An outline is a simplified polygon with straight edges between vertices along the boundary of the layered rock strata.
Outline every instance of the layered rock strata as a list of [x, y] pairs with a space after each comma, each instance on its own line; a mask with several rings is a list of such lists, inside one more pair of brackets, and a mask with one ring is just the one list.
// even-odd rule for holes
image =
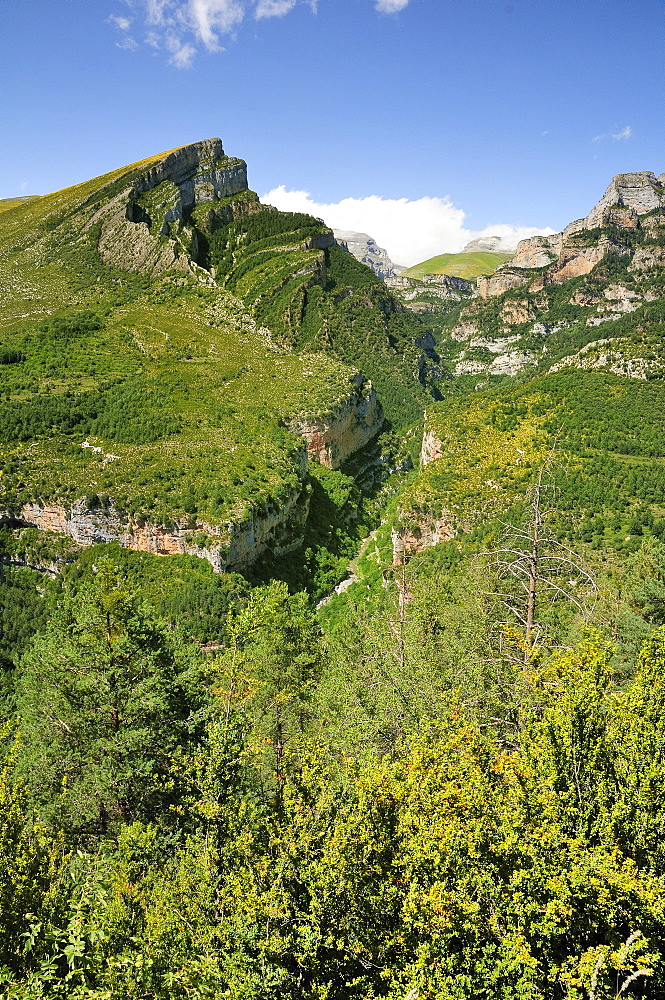
[[365, 233], [360, 233], [352, 231], [334, 230], [334, 234], [338, 244], [348, 251], [359, 261], [369, 267], [380, 277], [384, 279], [393, 277], [399, 274], [405, 268], [392, 262], [385, 249], [379, 247], [374, 238]]
[[180, 519], [169, 525], [158, 525], [142, 518], [131, 518], [112, 506], [101, 509], [90, 507], [85, 500], [80, 500], [67, 507], [59, 502], [26, 504], [11, 520], [24, 526], [65, 535], [83, 548], [102, 543], [114, 542], [125, 548], [160, 555], [188, 554], [206, 559], [216, 572], [246, 568], [268, 549], [274, 555], [283, 554], [300, 546], [309, 507], [308, 490], [302, 485], [261, 509], [252, 509], [243, 520], [222, 525], [211, 525], [198, 520]]
[[412, 514], [408, 525], [402, 526], [400, 530], [393, 529], [391, 533], [393, 553], [393, 565], [398, 566], [402, 565], [415, 555], [442, 542], [451, 540], [457, 535], [457, 528], [451, 512], [443, 512], [439, 517], [435, 518], [423, 512], [420, 516]]
[[239, 195], [247, 195], [238, 202], [238, 214], [261, 209], [257, 198], [247, 189], [247, 173], [245, 161], [225, 156], [220, 138], [214, 138], [177, 149], [145, 167], [128, 173], [126, 186], [116, 183], [121, 188], [87, 218], [86, 229], [99, 229], [98, 246], [103, 260], [127, 270], [142, 270], [157, 274], [172, 268], [204, 276], [195, 262], [199, 252], [200, 231], [192, 222], [198, 206], [208, 207], [197, 222], [210, 232], [217, 223], [228, 222], [234, 217], [233, 207], [225, 201]]
[[325, 415], [299, 415], [290, 421], [289, 430], [305, 438], [309, 458], [335, 470], [352, 455], [363, 447], [378, 434], [384, 424], [384, 415], [372, 384], [361, 374], [357, 374], [352, 381], [353, 390], [332, 412]]
[[[614, 226], [625, 229], [640, 228], [640, 217], [665, 206], [665, 173], [658, 176], [649, 171], [615, 175], [603, 196], [586, 218], [572, 222], [560, 233], [549, 236], [536, 236], [520, 242], [510, 263], [500, 266], [491, 276], [478, 278], [478, 293], [481, 298], [490, 298], [509, 290], [527, 285], [535, 291], [547, 284], [560, 284], [572, 278], [590, 273], [608, 251], [617, 251], [617, 245], [605, 234], [590, 246], [579, 233], [603, 227]], [[541, 272], [534, 278], [533, 269], [537, 269]]]

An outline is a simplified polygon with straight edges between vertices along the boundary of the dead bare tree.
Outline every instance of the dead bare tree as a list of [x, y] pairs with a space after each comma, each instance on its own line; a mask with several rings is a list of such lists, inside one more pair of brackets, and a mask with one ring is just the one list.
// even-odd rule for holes
[[594, 596], [597, 590], [595, 581], [578, 554], [563, 544], [557, 537], [551, 525], [551, 520], [556, 511], [555, 502], [557, 493], [552, 474], [556, 443], [527, 493], [527, 515], [522, 525], [502, 522], [503, 530], [496, 548], [483, 554], [495, 569], [500, 584], [515, 581], [518, 586], [502, 588], [488, 595], [498, 598], [524, 632], [524, 662], [528, 663], [535, 647], [543, 635], [543, 625], [538, 619], [538, 609], [544, 602], [564, 599], [573, 604], [584, 614], [588, 611], [588, 601], [574, 589], [580, 585]]

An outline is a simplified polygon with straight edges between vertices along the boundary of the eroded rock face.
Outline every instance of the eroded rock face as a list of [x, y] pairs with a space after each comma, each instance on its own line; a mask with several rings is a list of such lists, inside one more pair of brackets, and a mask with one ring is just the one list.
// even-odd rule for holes
[[[444, 454], [444, 444], [431, 428], [429, 430], [426, 425], [421, 447], [420, 460], [421, 468], [440, 457]], [[427, 414], [424, 419], [427, 421]]]
[[538, 268], [547, 266], [555, 260], [561, 248], [562, 234], [556, 234], [552, 236], [537, 236], [520, 241], [511, 262], [514, 266], [522, 268]]
[[181, 519], [169, 525], [159, 525], [143, 519], [133, 519], [114, 508], [90, 508], [85, 500], [77, 501], [69, 507], [56, 502], [26, 504], [15, 519], [23, 525], [68, 536], [83, 548], [102, 543], [114, 542], [125, 548], [161, 555], [190, 554], [210, 561], [216, 572], [246, 568], [268, 549], [277, 556], [300, 546], [309, 506], [309, 495], [303, 484], [264, 509], [256, 509], [240, 522], [221, 525], [210, 525], [204, 522]]
[[309, 457], [332, 469], [337, 469], [341, 464], [378, 434], [384, 424], [384, 415], [371, 382], [359, 374], [353, 379], [351, 392], [331, 413], [321, 416], [299, 416], [292, 419], [288, 426], [291, 431], [305, 438]]
[[[499, 267], [492, 276], [478, 278], [478, 293], [481, 298], [496, 296], [508, 290], [529, 285], [531, 290], [537, 290], [548, 284], [560, 284], [572, 278], [590, 273], [608, 251], [617, 251], [617, 246], [604, 235], [593, 245], [585, 247], [581, 238], [576, 239], [577, 234], [600, 227], [615, 226], [625, 229], [634, 229], [640, 226], [640, 217], [659, 208], [665, 207], [664, 174], [657, 178], [650, 170], [616, 175], [608, 187], [603, 197], [585, 219], [573, 221], [560, 233], [549, 236], [536, 236], [520, 242], [511, 261]], [[660, 227], [660, 216], [646, 220], [648, 230]], [[636, 252], [638, 261], [650, 259], [643, 249]], [[529, 272], [535, 269], [540, 273], [535, 277]]]
[[[657, 208], [665, 207], [665, 191], [661, 178], [657, 178], [650, 170], [616, 175], [610, 183], [604, 195], [585, 219], [585, 228], [590, 229], [607, 224], [613, 215], [617, 215], [615, 206], [633, 211], [638, 217]], [[625, 213], [624, 218], [630, 218], [629, 213]]]
[[409, 524], [401, 527], [399, 531], [393, 529], [391, 534], [393, 550], [393, 566], [400, 566], [411, 557], [442, 542], [451, 540], [457, 535], [457, 529], [453, 516], [450, 512], [443, 512], [439, 517], [433, 518], [423, 512], [422, 515], [411, 519]]
[[[246, 162], [225, 156], [220, 138], [195, 143], [173, 151], [149, 166], [137, 176], [135, 172], [129, 173], [126, 186], [108, 200], [89, 218], [86, 228], [100, 226], [99, 249], [103, 260], [127, 270], [142, 270], [157, 274], [172, 268], [194, 273], [205, 280], [206, 276], [194, 262], [198, 253], [197, 229], [190, 224], [192, 212], [201, 204], [211, 205], [203, 224], [206, 229], [214, 229], [216, 213], [215, 203], [247, 191]], [[219, 205], [220, 221], [229, 222], [233, 216], [232, 206]], [[243, 213], [251, 209], [251, 205], [243, 203], [239, 208]], [[254, 210], [260, 210], [258, 201], [254, 196]]]
[[477, 280], [478, 296], [483, 299], [498, 295], [505, 291], [523, 286], [531, 280], [533, 276], [521, 270], [514, 270], [509, 264], [497, 269], [491, 276], [479, 276]]
[[338, 243], [346, 249], [359, 261], [369, 267], [380, 277], [384, 279], [393, 277], [399, 274], [405, 268], [392, 262], [385, 249], [379, 247], [374, 238], [365, 233], [350, 231], [334, 230], [334, 236]]

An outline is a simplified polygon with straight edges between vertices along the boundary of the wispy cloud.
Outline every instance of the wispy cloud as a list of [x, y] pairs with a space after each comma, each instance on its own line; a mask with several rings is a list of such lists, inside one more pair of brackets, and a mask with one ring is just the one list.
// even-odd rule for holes
[[259, 0], [255, 9], [255, 17], [258, 19], [283, 16], [291, 11], [296, 5], [296, 0]]
[[599, 134], [592, 138], [592, 142], [597, 143], [610, 139], [617, 141], [627, 140], [632, 137], [633, 133], [632, 127], [630, 125], [626, 125], [625, 127], [615, 132], [611, 131]]
[[138, 42], [130, 32], [132, 23], [132, 19], [124, 16], [116, 15], [110, 15], [107, 19], [107, 23], [113, 25], [120, 33], [120, 40], [115, 43], [118, 48], [128, 51], [132, 51], [138, 48]]
[[[167, 53], [170, 63], [178, 68], [190, 68], [199, 49], [213, 53], [223, 51], [221, 40], [223, 36], [233, 36], [247, 16], [260, 20], [285, 16], [299, 7], [308, 7], [312, 13], [316, 13], [319, 0], [123, 0], [142, 21], [145, 31], [144, 44]], [[136, 48], [139, 44], [128, 34], [132, 19], [119, 15], [112, 15], [107, 20], [123, 33], [123, 39], [115, 44], [123, 48]], [[403, 10], [411, 0], [357, 0], [357, 2], [371, 2], [378, 12], [388, 14]]]
[[618, 132], [612, 134], [612, 139], [617, 141], [628, 139], [633, 135], [633, 131], [630, 125], [628, 125]]
[[121, 16], [112, 15], [107, 19], [108, 23], [114, 24], [118, 29], [124, 32], [128, 31], [131, 25], [131, 19]]
[[196, 51], [195, 47], [190, 43], [183, 43], [177, 35], [168, 35], [166, 39], [166, 46], [171, 55], [170, 60], [175, 67], [183, 69], [191, 67]]
[[210, 52], [219, 51], [219, 33], [226, 34], [233, 32], [242, 22], [245, 11], [245, 6], [242, 0], [189, 0], [186, 10], [182, 10], [178, 13], [184, 15], [184, 24], [190, 23], [196, 37]]
[[138, 47], [138, 43], [135, 38], [130, 35], [126, 35], [119, 41], [115, 43], [117, 47], [123, 50], [128, 51], [135, 51]]
[[378, 12], [389, 14], [398, 12], [404, 9], [409, 4], [410, 0], [375, 0], [375, 6]]
[[418, 199], [388, 199], [374, 195], [361, 198], [347, 198], [335, 203], [317, 203], [307, 191], [288, 190], [282, 185], [261, 196], [261, 201], [285, 211], [303, 212], [322, 218], [331, 228], [367, 233], [386, 249], [393, 262], [404, 265], [413, 265], [445, 252], [458, 252], [469, 240], [482, 235], [495, 235], [501, 237], [503, 247], [513, 249], [519, 240], [535, 235], [552, 233], [553, 229], [541, 229], [500, 224], [487, 227], [480, 232], [465, 228], [465, 210], [456, 207], [449, 198], [425, 197]]

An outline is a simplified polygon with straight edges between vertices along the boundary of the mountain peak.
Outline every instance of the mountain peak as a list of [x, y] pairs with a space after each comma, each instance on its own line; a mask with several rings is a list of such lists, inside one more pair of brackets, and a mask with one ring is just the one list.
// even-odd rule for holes
[[665, 207], [665, 189], [663, 185], [665, 174], [658, 177], [651, 171], [640, 171], [636, 172], [616, 174], [608, 186], [604, 195], [591, 211], [584, 221], [584, 228], [591, 229], [603, 225], [607, 210], [615, 206], [631, 210], [639, 216], [657, 208]]

